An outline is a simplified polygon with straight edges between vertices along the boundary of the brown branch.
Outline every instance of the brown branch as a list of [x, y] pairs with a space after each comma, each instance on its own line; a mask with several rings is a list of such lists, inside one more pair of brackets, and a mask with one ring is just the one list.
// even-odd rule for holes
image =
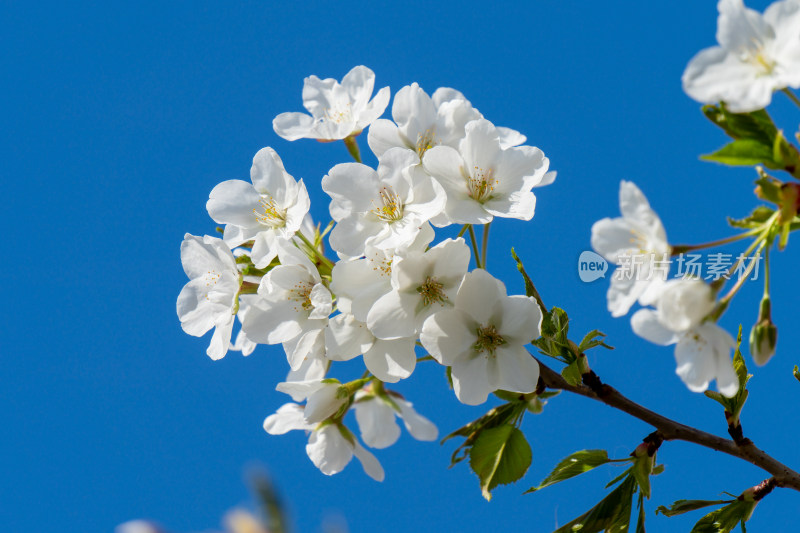
[[800, 474], [791, 469], [758, 448], [748, 439], [740, 446], [734, 442], [680, 423], [652, 411], [632, 401], [610, 386], [602, 383], [594, 373], [588, 379], [587, 385], [571, 385], [559, 374], [539, 361], [541, 378], [547, 388], [568, 391], [598, 401], [622, 411], [655, 427], [663, 440], [681, 440], [722, 452], [746, 461], [764, 470], [773, 476], [775, 485], [800, 491]]

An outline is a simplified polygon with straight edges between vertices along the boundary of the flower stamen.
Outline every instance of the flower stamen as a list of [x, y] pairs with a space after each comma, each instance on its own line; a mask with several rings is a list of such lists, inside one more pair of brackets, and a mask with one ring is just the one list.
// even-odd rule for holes
[[494, 190], [500, 181], [494, 177], [494, 169], [490, 168], [488, 170], [475, 166], [470, 174], [467, 178], [468, 195], [476, 201], [482, 203], [492, 198]]
[[257, 208], [252, 209], [258, 222], [264, 225], [274, 228], [279, 228], [285, 226], [286, 220], [286, 210], [280, 208], [275, 200], [269, 195], [262, 195], [260, 200], [261, 210], [260, 212]]
[[449, 303], [449, 300], [443, 289], [444, 285], [435, 278], [428, 276], [424, 283], [416, 289], [422, 298], [422, 306], [427, 307], [435, 303], [442, 305]]
[[383, 205], [378, 205], [373, 201], [374, 208], [372, 211], [381, 221], [391, 223], [402, 219], [404, 206], [398, 194], [395, 193], [390, 186], [384, 186], [379, 191], [379, 202]]
[[494, 356], [497, 348], [507, 342], [497, 331], [494, 325], [490, 325], [484, 326], [478, 326], [476, 329], [476, 341], [473, 345], [473, 349], [478, 353], [488, 353], [490, 356]]

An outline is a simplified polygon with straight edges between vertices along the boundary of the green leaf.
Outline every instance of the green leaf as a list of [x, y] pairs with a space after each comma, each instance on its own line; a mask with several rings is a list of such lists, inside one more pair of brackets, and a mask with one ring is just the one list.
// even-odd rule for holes
[[688, 500], [682, 499], [674, 502], [669, 508], [665, 506], [660, 506], [655, 510], [656, 514], [660, 513], [668, 517], [674, 516], [706, 507], [716, 505], [731, 503], [731, 500]]
[[636, 481], [643, 495], [649, 499], [651, 494], [650, 475], [651, 474], [654, 461], [654, 457], [645, 456], [635, 458], [632, 470], [632, 474]]
[[563, 378], [571, 385], [575, 386], [581, 383], [582, 374], [578, 364], [577, 360], [571, 363], [562, 369], [561, 373]]
[[455, 437], [465, 437], [464, 442], [455, 449], [451, 457], [451, 462], [450, 467], [462, 461], [467, 457], [472, 446], [477, 439], [484, 430], [507, 424], [526, 408], [525, 403], [521, 402], [515, 402], [511, 403], [506, 403], [491, 409], [485, 414], [479, 418], [457, 429], [442, 439], [440, 444], [444, 444], [447, 441]]
[[604, 343], [604, 339], [606, 335], [598, 330], [593, 330], [585, 335], [583, 339], [579, 345], [579, 351], [584, 352], [588, 350], [597, 346], [602, 346], [608, 349], [614, 349], [614, 348]]
[[774, 161], [772, 145], [768, 145], [756, 140], [750, 139], [739, 139], [728, 144], [713, 153], [699, 156], [701, 160], [710, 161], [732, 166], [750, 166], [759, 164], [763, 164], [770, 168], [781, 168], [783, 167]]
[[699, 521], [695, 525], [690, 533], [728, 533], [740, 523], [748, 520], [757, 502], [753, 501], [737, 500], [727, 505], [706, 515]]
[[799, 370], [797, 365], [795, 365], [793, 370], [793, 374], [795, 378], [799, 381], [800, 381], [800, 370]]
[[724, 104], [718, 106], [710, 105], [703, 106], [702, 110], [705, 116], [734, 139], [753, 139], [771, 147], [778, 133], [776, 126], [768, 113], [764, 109], [747, 113], [732, 113], [726, 109]]
[[629, 467], [631, 468], [626, 469], [623, 473], [614, 478], [605, 485], [605, 488], [608, 488], [612, 486], [620, 481], [627, 476], [632, 476], [632, 471], [633, 467]]
[[587, 512], [556, 530], [554, 533], [600, 533], [605, 531], [615, 533], [627, 533], [629, 529], [633, 495], [636, 491], [636, 483], [632, 476], [628, 476], [615, 490], [610, 493], [594, 507]]
[[774, 214], [775, 210], [764, 206], [758, 206], [752, 213], [746, 217], [741, 219], [735, 219], [728, 216], [728, 223], [733, 227], [745, 229], [750, 229], [759, 227], [769, 219]]
[[512, 257], [515, 261], [518, 269], [522, 276], [524, 281], [526, 292], [526, 296], [530, 297], [537, 293], [536, 289], [531, 279], [527, 273], [521, 260], [518, 256], [513, 247], [511, 250]]
[[639, 511], [638, 515], [636, 528], [635, 533], [646, 533], [645, 528], [645, 520], [644, 497], [644, 493], [640, 492], [638, 503], [638, 507]]
[[482, 431], [474, 443], [470, 452], [470, 466], [480, 479], [482, 494], [487, 500], [491, 500], [491, 491], [498, 485], [511, 483], [520, 479], [528, 469], [531, 463], [532, 455], [530, 447], [522, 432], [510, 424]]
[[524, 493], [528, 493], [540, 490], [546, 487], [574, 477], [589, 471], [597, 467], [610, 462], [615, 462], [615, 460], [609, 459], [606, 450], [581, 450], [570, 455], [560, 461], [553, 470], [537, 487], [533, 487]]

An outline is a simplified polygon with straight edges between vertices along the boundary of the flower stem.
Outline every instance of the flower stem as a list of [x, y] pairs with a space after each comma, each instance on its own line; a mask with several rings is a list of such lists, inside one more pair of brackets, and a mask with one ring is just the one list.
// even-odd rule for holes
[[759, 233], [764, 230], [760, 227], [743, 233], [722, 239], [694, 245], [676, 245], [672, 246], [672, 256], [679, 255], [686, 252], [716, 247], [741, 240]]
[[347, 148], [349, 153], [357, 163], [361, 163], [362, 161], [358, 144], [355, 135], [352, 135], [347, 137], [343, 140], [345, 145]]
[[470, 225], [469, 224], [465, 224], [458, 233], [456, 238], [462, 237]]
[[301, 240], [314, 254], [320, 261], [328, 267], [332, 269], [334, 265], [332, 261], [323, 255], [312, 242], [299, 231], [296, 234]]
[[762, 241], [756, 252], [755, 256], [753, 257], [745, 270], [731, 289], [723, 298], [721, 298], [718, 305], [722, 311], [718, 314], [715, 313], [715, 319], [718, 319], [727, 307], [727, 306], [730, 301], [744, 284], [754, 268], [760, 260], [760, 256], [766, 245], [766, 242]]
[[473, 251], [473, 254], [475, 258], [476, 268], [482, 268], [481, 258], [474, 229], [472, 225], [469, 225], [468, 230], [470, 238]]
[[481, 263], [482, 263], [484, 269], [486, 268], [487, 260], [487, 250], [488, 246], [489, 232], [491, 222], [484, 224], [483, 228], [482, 243]]
[[792, 100], [793, 103], [800, 108], [800, 100], [788, 87], [783, 89], [782, 88], [782, 92], [788, 96], [790, 100]]

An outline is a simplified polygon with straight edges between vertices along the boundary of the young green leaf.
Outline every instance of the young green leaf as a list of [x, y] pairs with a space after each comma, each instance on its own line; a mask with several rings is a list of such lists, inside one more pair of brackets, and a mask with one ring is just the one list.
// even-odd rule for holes
[[800, 381], [800, 370], [799, 370], [797, 365], [795, 365], [793, 370], [793, 374], [795, 378], [799, 381]]
[[640, 491], [638, 502], [638, 508], [639, 512], [638, 515], [636, 528], [635, 533], [646, 533], [645, 528], [645, 519], [644, 498], [644, 494]]
[[735, 219], [728, 216], [728, 223], [733, 227], [745, 229], [753, 229], [761, 226], [774, 214], [775, 210], [765, 206], [759, 206], [754, 209], [752, 213], [746, 217], [741, 219]]
[[656, 514], [660, 513], [668, 517], [674, 516], [706, 507], [714, 505], [718, 505], [730, 503], [735, 500], [686, 500], [682, 499], [674, 502], [669, 508], [665, 506], [660, 506], [655, 510]]
[[739, 383], [739, 388], [736, 394], [732, 397], [728, 398], [715, 391], [706, 391], [705, 395], [721, 404], [730, 415], [729, 419], [729, 423], [734, 425], [738, 424], [740, 414], [749, 394], [746, 386], [752, 375], [748, 374], [746, 365], [741, 352], [742, 330], [742, 326], [740, 325], [737, 336], [737, 342], [733, 362], [734, 369], [737, 375]]
[[772, 145], [768, 145], [764, 144], [759, 141], [750, 139], [740, 139], [732, 142], [712, 153], [699, 156], [701, 160], [710, 161], [732, 166], [750, 166], [759, 164], [763, 164], [769, 168], [784, 168], [780, 164], [774, 161]]
[[636, 483], [633, 476], [628, 476], [625, 480], [594, 507], [582, 515], [556, 530], [554, 533], [599, 533], [603, 532], [620, 533], [627, 533], [629, 529], [633, 497], [636, 491]]
[[522, 432], [510, 424], [500, 426], [482, 431], [474, 443], [470, 451], [470, 466], [480, 479], [482, 494], [487, 500], [491, 500], [491, 492], [497, 485], [515, 482], [523, 476], [531, 464], [532, 456], [530, 447]]
[[562, 369], [561, 373], [563, 378], [571, 385], [575, 386], [580, 384], [582, 375], [577, 360], [571, 363]]
[[757, 502], [753, 501], [737, 500], [727, 505], [706, 515], [697, 522], [690, 533], [728, 533], [734, 529], [738, 524], [746, 522], [750, 517]]
[[778, 133], [776, 126], [768, 113], [764, 109], [747, 113], [732, 113], [725, 108], [724, 103], [718, 106], [712, 105], [703, 106], [702, 110], [705, 116], [734, 139], [751, 139], [771, 147]]
[[595, 347], [600, 346], [613, 350], [613, 347], [605, 344], [604, 339], [606, 335], [598, 330], [591, 330], [583, 339], [579, 345], [578, 348], [581, 353]]
[[[606, 450], [582, 450], [574, 453], [561, 460], [552, 471], [537, 487], [533, 487], [524, 493], [533, 492], [589, 471], [599, 466], [612, 462], [618, 462], [619, 460], [609, 459]], [[631, 459], [625, 459], [626, 462]]]
[[523, 278], [525, 284], [526, 296], [533, 297], [537, 302], [544, 316], [547, 314], [547, 309], [543, 301], [531, 279], [527, 273], [521, 260], [512, 247], [511, 252], [512, 256], [516, 263], [517, 267]]

